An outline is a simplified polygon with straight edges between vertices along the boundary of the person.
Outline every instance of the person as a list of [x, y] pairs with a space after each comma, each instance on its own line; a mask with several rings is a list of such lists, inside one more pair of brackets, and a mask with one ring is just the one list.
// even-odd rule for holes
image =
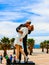
[[16, 64], [16, 56], [14, 56], [12, 61], [13, 63], [13, 65]]
[[9, 58], [7, 54], [6, 53], [5, 59], [7, 60]]
[[11, 62], [8, 56], [8, 55], [7, 53], [5, 57], [6, 61], [6, 65], [10, 65]]
[[28, 35], [28, 28], [26, 27], [21, 27], [21, 28], [18, 33], [17, 35], [18, 35], [16, 39], [15, 40], [14, 45], [17, 51], [16, 56], [17, 54], [17, 61], [19, 61], [19, 52], [21, 52], [24, 56], [26, 60], [27, 63], [27, 57], [24, 52], [23, 49], [22, 42], [23, 44], [23, 38], [24, 38], [27, 33]]
[[12, 64], [12, 57], [13, 59], [12, 53], [9, 58]]
[[[23, 43], [24, 51], [26, 55], [27, 56], [28, 56], [27, 47], [27, 37], [29, 33], [30, 35], [31, 31], [29, 30], [28, 29], [28, 33], [23, 39]], [[31, 21], [28, 21], [24, 24], [19, 25], [16, 29], [17, 33], [21, 28], [21, 27], [25, 27], [30, 25], [31, 23]], [[21, 53], [18, 54], [20, 54], [19, 57], [19, 63], [21, 60]], [[24, 61], [25, 63], [25, 58]]]
[[11, 59], [10, 61], [9, 56], [7, 60], [7, 65], [11, 65]]
[[2, 60], [3, 58], [1, 53], [0, 58], [0, 62], [2, 65]]

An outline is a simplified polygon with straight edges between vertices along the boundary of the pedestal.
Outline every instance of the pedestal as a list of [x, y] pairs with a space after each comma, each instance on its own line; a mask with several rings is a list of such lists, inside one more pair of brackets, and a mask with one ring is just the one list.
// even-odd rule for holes
[[35, 65], [35, 63], [31, 61], [26, 62], [28, 63], [20, 62], [22, 63], [13, 63], [15, 64], [12, 63], [11, 65]]

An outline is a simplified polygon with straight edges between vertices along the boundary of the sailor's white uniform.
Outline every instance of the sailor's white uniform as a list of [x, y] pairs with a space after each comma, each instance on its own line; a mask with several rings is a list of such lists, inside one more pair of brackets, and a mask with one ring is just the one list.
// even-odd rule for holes
[[14, 46], [17, 44], [22, 46], [23, 48], [23, 44], [22, 43], [24, 42], [19, 40], [22, 39], [26, 36], [25, 35], [29, 34], [28, 33], [28, 28], [26, 27], [21, 27], [21, 29], [20, 30], [24, 33], [22, 34], [18, 32], [17, 35], [17, 36], [14, 42]]

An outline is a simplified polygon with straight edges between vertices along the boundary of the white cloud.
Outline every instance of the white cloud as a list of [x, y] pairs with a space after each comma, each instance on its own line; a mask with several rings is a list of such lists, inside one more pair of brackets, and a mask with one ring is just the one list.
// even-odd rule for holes
[[[29, 37], [33, 37], [35, 40], [36, 43], [40, 43], [42, 41], [46, 39], [49, 39], [49, 37], [46, 36], [33, 36], [33, 35], [38, 35], [39, 33], [41, 33], [43, 34], [49, 32], [49, 24], [48, 23], [43, 23], [41, 22], [41, 23], [37, 23], [37, 24], [36, 23], [32, 23], [34, 25], [34, 31], [29, 35]], [[4, 22], [0, 22], [0, 35], [6, 36], [7, 37], [11, 38], [11, 37], [16, 37], [16, 35], [17, 33], [16, 33], [16, 27], [19, 26], [21, 23], [15, 23], [10, 21], [4, 21]], [[32, 35], [32, 34], [34, 34]], [[38, 34], [37, 34], [38, 33]], [[32, 36], [31, 35], [32, 35]]]
[[8, 12], [4, 11], [6, 12], [0, 12], [0, 20], [4, 21], [9, 20], [13, 20], [18, 19], [23, 17], [24, 16], [20, 14], [22, 13], [12, 12]]
[[30, 37], [28, 38], [33, 38], [35, 40], [35, 44], [39, 44], [45, 40], [49, 40], [49, 36], [38, 36], [34, 37]]
[[48, 10], [49, 12], [49, 0], [42, 0], [42, 2], [37, 4], [35, 4], [32, 6], [31, 7], [30, 11], [37, 13], [44, 15], [48, 15], [49, 14]]
[[35, 40], [35, 44], [41, 44], [39, 43], [45, 40], [49, 40], [49, 34], [46, 33], [49, 33], [49, 24], [45, 22], [46, 23], [42, 22], [38, 22], [36, 23], [32, 22], [32, 23], [34, 26], [34, 30], [29, 36], [29, 38], [33, 38]]
[[[13, 6], [11, 5], [14, 1], [15, 5], [13, 5], [14, 6], [14, 8], [12, 8], [15, 11], [11, 12], [12, 10], [9, 8], [9, 10], [7, 10], [5, 9], [5, 11], [0, 12], [0, 14], [2, 17], [0, 17], [0, 20], [2, 20], [0, 21], [0, 34], [4, 36], [4, 35], [10, 37], [16, 36], [16, 31], [15, 30], [16, 27], [17, 27], [17, 25], [19, 25], [20, 23], [14, 23], [14, 22], [11, 22], [11, 20], [17, 20], [17, 19], [21, 19], [22, 18], [23, 19], [23, 17], [28, 17], [28, 19], [31, 19], [33, 25], [34, 25], [34, 31], [31, 33], [31, 35], [29, 35], [29, 38], [30, 36], [34, 38], [36, 40], [36, 43], [38, 43], [46, 39], [49, 39], [49, 34], [48, 34], [48, 36], [38, 36], [37, 37], [35, 36], [33, 37], [33, 35], [38, 35], [40, 33], [40, 34], [46, 34], [49, 33], [49, 0], [43, 0], [40, 3], [33, 3], [33, 4], [30, 4], [30, 3], [27, 4], [26, 1], [23, 4], [25, 4], [24, 6], [21, 6], [20, 8], [16, 8], [16, 6], [15, 6], [16, 4], [15, 1], [10, 0], [12, 1], [12, 3], [11, 2], [9, 3], [10, 4], [10, 7]], [[36, 16], [36, 15], [35, 16], [33, 14], [29, 14], [29, 13], [24, 12], [22, 13], [22, 11], [21, 10], [24, 10], [29, 12], [36, 13], [42, 16]], [[8, 3], [9, 1], [7, 2], [6, 0], [0, 0], [0, 2], [2, 2], [2, 3]], [[2, 23], [1, 21], [3, 21]], [[29, 14], [29, 17], [28, 14]], [[28, 5], [26, 6], [26, 5]], [[6, 21], [6, 20], [8, 20]], [[26, 3], [26, 4], [25, 3]], [[19, 11], [19, 12], [18, 12]], [[25, 19], [25, 18], [24, 18]], [[9, 20], [10, 20], [10, 21]], [[24, 22], [23, 22], [24, 23]], [[38, 34], [37, 33], [38, 33]], [[32, 35], [32, 36], [31, 36]]]
[[[49, 23], [46, 22], [39, 22], [37, 21], [37, 22], [34, 22], [32, 21], [33, 26], [34, 25], [34, 30], [33, 33], [34, 35], [38, 35], [40, 33], [40, 34], [43, 34], [46, 33], [46, 34], [49, 33]], [[38, 33], [38, 34], [37, 33]], [[49, 34], [48, 35], [49, 35]]]
[[47, 22], [45, 23], [49, 22], [49, 0], [42, 0], [40, 3], [32, 5], [30, 5], [29, 10], [31, 12], [32, 12], [42, 15], [38, 17], [39, 16], [35, 16], [31, 15], [30, 18], [32, 21], [37, 23], [38, 22]]
[[44, 32], [49, 32], [49, 24], [48, 23], [44, 23], [40, 22], [42, 23], [38, 23], [34, 25], [35, 27], [35, 31], [42, 33], [41, 32], [43, 33]]
[[3, 21], [5, 22], [0, 22], [0, 34], [7, 37], [16, 37], [16, 33], [17, 35], [16, 31], [16, 27], [21, 23], [16, 23], [8, 21]]

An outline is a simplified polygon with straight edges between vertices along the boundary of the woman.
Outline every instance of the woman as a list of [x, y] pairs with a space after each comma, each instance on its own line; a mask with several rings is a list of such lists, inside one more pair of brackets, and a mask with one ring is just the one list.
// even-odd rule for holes
[[21, 28], [18, 33], [17, 35], [17, 39], [16, 37], [14, 45], [17, 51], [16, 56], [16, 57], [19, 62], [19, 52], [21, 52], [24, 56], [26, 59], [26, 63], [28, 59], [28, 58], [25, 54], [23, 50], [23, 44], [22, 46], [23, 41], [23, 37], [24, 38], [27, 33], [28, 35], [28, 29], [32, 30], [32, 26], [27, 26], [29, 27], [21, 27]]

